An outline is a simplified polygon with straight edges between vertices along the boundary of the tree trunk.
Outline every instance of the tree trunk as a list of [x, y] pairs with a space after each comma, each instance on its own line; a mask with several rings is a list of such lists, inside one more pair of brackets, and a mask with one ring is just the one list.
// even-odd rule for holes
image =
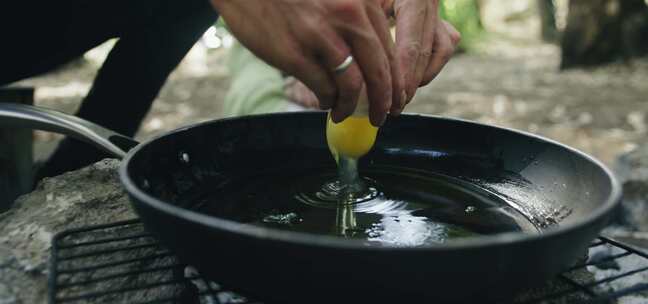
[[648, 32], [648, 8], [643, 0], [570, 0], [567, 26], [563, 35], [561, 44], [562, 48], [562, 56], [561, 69], [579, 66], [590, 66], [609, 62], [620, 58], [627, 59], [631, 57], [642, 55], [648, 53], [648, 41], [645, 37]]
[[557, 41], [558, 37], [558, 33], [556, 25], [555, 12], [555, 6], [552, 0], [537, 0], [537, 5], [539, 10], [541, 21], [541, 33], [542, 39], [548, 42], [553, 42]]

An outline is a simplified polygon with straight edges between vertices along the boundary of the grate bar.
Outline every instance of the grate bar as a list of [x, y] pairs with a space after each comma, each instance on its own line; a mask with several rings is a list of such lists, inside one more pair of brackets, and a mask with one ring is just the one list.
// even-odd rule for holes
[[105, 243], [115, 242], [134, 239], [141, 238], [149, 237], [153, 237], [153, 235], [149, 233], [142, 233], [140, 234], [136, 234], [127, 236], [108, 238], [100, 239], [92, 241], [78, 243], [72, 244], [58, 244], [58, 249], [67, 249], [85, 246], [97, 245]]
[[161, 304], [168, 303], [172, 304], [177, 303], [179, 303], [177, 302], [183, 298], [177, 297], [170, 297], [166, 298], [149, 301], [133, 303], [136, 304]]
[[[78, 302], [89, 303], [110, 301], [133, 303], [128, 299], [135, 291], [145, 296], [138, 304], [199, 302], [200, 303], [219, 303], [221, 297], [230, 291], [206, 279], [196, 272], [187, 272], [184, 264], [180, 264], [174, 259], [162, 261], [154, 266], [137, 269], [122, 269], [124, 265], [173, 257], [172, 253], [162, 247], [152, 234], [145, 232], [139, 220], [131, 220], [116, 223], [94, 226], [71, 230], [57, 234], [53, 239], [49, 281], [50, 287], [49, 296], [50, 304]], [[648, 283], [640, 283], [633, 286], [623, 286], [607, 293], [597, 294], [595, 287], [599, 285], [648, 270], [648, 253], [602, 236], [590, 244], [589, 248], [606, 245], [626, 251], [569, 267], [568, 272], [611, 261], [632, 255], [644, 258], [646, 263], [636, 266], [641, 268], [626, 272], [629, 267], [624, 267], [623, 273], [594, 282], [581, 282], [578, 277], [572, 278], [564, 273], [555, 278], [563, 283], [534, 295], [523, 303], [569, 302], [572, 296], [578, 296], [578, 303], [608, 303], [613, 299], [648, 290]], [[107, 270], [103, 275], [75, 282], [63, 283], [63, 277], [90, 271]], [[114, 258], [110, 254], [123, 253], [131, 257], [109, 262], [98, 263], [90, 257], [103, 256]], [[108, 287], [102, 290], [102, 282], [124, 278], [127, 285]], [[87, 252], [64, 256], [71, 248], [80, 248]], [[172, 286], [179, 288], [177, 293], [157, 292]], [[256, 301], [242, 297], [241, 304], [261, 304]], [[144, 275], [158, 273], [153, 280]], [[66, 261], [69, 267], [61, 267], [60, 261]], [[97, 238], [93, 239], [91, 233], [98, 233]], [[144, 248], [156, 248], [152, 250], [139, 251]], [[113, 300], [120, 298], [120, 294], [124, 295], [122, 300]], [[84, 241], [77, 243], [73, 241], [78, 239]]]
[[120, 221], [112, 223], [102, 224], [70, 229], [58, 234], [55, 237], [58, 242], [72, 235], [90, 232], [93, 231], [102, 230], [119, 227], [136, 226], [143, 226], [139, 219], [131, 219], [129, 220]]
[[[172, 296], [164, 298], [149, 301], [136, 303], [139, 304], [152, 304], [171, 303], [178, 303], [179, 300], [182, 300], [182, 297], [178, 296]], [[203, 291], [201, 292], [197, 292], [196, 295], [200, 297], [201, 296], [217, 296], [217, 292], [212, 292], [214, 293], [208, 292]], [[246, 304], [258, 304], [256, 303], [243, 303]], [[221, 302], [217, 302], [218, 304]], [[260, 304], [262, 303], [257, 303]]]
[[587, 304], [604, 303], [609, 303], [611, 300], [643, 291], [648, 290], [648, 283], [640, 283], [625, 289], [617, 292], [613, 292], [588, 302]]
[[596, 260], [576, 265], [570, 268], [568, 268], [566, 272], [568, 272], [587, 267], [587, 266], [591, 266], [598, 265], [611, 261], [628, 256], [632, 254], [631, 252], [626, 251], [626, 252], [618, 254], [607, 256], [603, 258]]
[[155, 242], [153, 243], [144, 244], [140, 245], [136, 245], [121, 247], [114, 248], [94, 251], [62, 257], [58, 257], [59, 261], [63, 261], [81, 258], [115, 253], [125, 251], [135, 250], [139, 249], [155, 247], [159, 247], [159, 243]]
[[590, 289], [585, 286], [584, 286], [568, 277], [563, 273], [557, 276], [563, 281], [569, 284], [574, 287], [574, 288], [583, 292], [589, 296], [592, 297], [596, 297], [596, 293]]
[[535, 298], [519, 303], [517, 304], [527, 304], [540, 303], [544, 303], [549, 300], [558, 299], [564, 296], [572, 293], [578, 291], [578, 289], [573, 287], [558, 292], [542, 295], [539, 296]]
[[587, 287], [592, 287], [601, 284], [610, 282], [618, 279], [621, 278], [633, 275], [648, 270], [648, 266], [644, 266], [646, 267], [641, 267], [641, 268], [626, 272], [625, 273], [613, 276], [597, 281], [584, 285]]
[[601, 237], [599, 238], [604, 240], [608, 243], [616, 247], [618, 247], [631, 252], [644, 258], [648, 259], [648, 252], [646, 252], [628, 245], [621, 243], [605, 237]]
[[142, 274], [158, 272], [171, 270], [182, 266], [175, 264], [174, 265], [160, 266], [152, 268], [142, 270], [130, 271], [122, 272], [109, 275], [103, 276], [88, 280], [76, 282], [71, 283], [59, 284], [59, 288], [66, 288], [76, 286], [91, 284], [123, 277], [134, 276], [141, 275]]
[[118, 266], [137, 262], [157, 259], [172, 256], [171, 252], [165, 252], [157, 254], [143, 257], [127, 259], [122, 260], [108, 263], [98, 264], [91, 266], [80, 267], [67, 269], [57, 270], [58, 274], [66, 274], [78, 272], [94, 271], [100, 269]]
[[135, 304], [154, 304], [173, 303], [179, 303], [180, 300], [182, 300], [182, 298], [178, 296], [169, 296], [171, 297], [167, 297], [159, 299], [142, 302], [132, 303]]
[[601, 241], [601, 237], [599, 237], [596, 241], [592, 242], [589, 246], [589, 248], [591, 248], [599, 246], [603, 244], [605, 244], [605, 243], [602, 239]]
[[[142, 285], [138, 285], [116, 289], [93, 292], [82, 294], [75, 296], [69, 297], [57, 298], [58, 301], [63, 302], [69, 302], [76, 301], [89, 298], [96, 298], [113, 294], [115, 294], [134, 291], [151, 289], [157, 287], [168, 285], [182, 284], [186, 283], [186, 279], [183, 278], [174, 278], [176, 279], [164, 280], [157, 282]], [[193, 278], [186, 278], [191, 279]]]
[[[163, 298], [162, 298], [150, 301], [135, 303], [138, 304], [151, 304], [172, 303], [179, 303], [176, 301], [182, 300], [182, 297], [178, 296], [171, 296]], [[200, 291], [195, 294], [198, 296], [217, 296], [220, 291]], [[243, 304], [262, 304], [264, 303], [258, 302], [246, 302]], [[220, 303], [218, 299], [214, 299], [216, 300], [216, 304]]]

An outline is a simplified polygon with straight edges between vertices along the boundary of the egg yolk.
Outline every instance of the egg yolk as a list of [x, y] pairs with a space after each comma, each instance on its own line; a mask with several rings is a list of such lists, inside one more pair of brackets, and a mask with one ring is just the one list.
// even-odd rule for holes
[[329, 113], [327, 121], [326, 134], [328, 146], [336, 161], [342, 156], [357, 159], [367, 154], [374, 144], [377, 136], [378, 128], [373, 126], [370, 122], [368, 116], [350, 116], [343, 121], [337, 124], [332, 121]]

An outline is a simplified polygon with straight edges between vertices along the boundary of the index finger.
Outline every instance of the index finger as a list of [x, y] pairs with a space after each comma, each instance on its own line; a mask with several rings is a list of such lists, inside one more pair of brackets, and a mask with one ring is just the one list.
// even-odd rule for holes
[[388, 59], [391, 73], [392, 87], [392, 103], [390, 113], [398, 115], [402, 103], [403, 105], [405, 101], [404, 80], [398, 60], [396, 56], [395, 45], [389, 27], [387, 16], [382, 7], [375, 5], [368, 5], [368, 13], [370, 21], [376, 30], [377, 35], [381, 42], [386, 55]]
[[394, 3], [394, 14], [396, 18], [396, 52], [401, 66], [401, 70], [404, 74], [405, 87], [408, 99], [412, 98], [418, 86], [417, 79], [417, 65], [423, 47], [424, 35], [428, 31], [424, 28], [426, 24], [435, 24], [426, 20], [430, 18], [435, 18], [436, 13], [428, 8], [436, 9], [437, 1], [430, 6], [427, 1], [407, 0], [401, 0]]
[[369, 18], [368, 14], [376, 12], [371, 12], [367, 9], [362, 9], [358, 15], [339, 26], [343, 29], [343, 34], [360, 69], [364, 78], [370, 103], [370, 121], [374, 126], [378, 126], [382, 125], [391, 106], [392, 98], [392, 83], [391, 70], [388, 57], [376, 31], [382, 30], [387, 31], [388, 29], [375, 28]]

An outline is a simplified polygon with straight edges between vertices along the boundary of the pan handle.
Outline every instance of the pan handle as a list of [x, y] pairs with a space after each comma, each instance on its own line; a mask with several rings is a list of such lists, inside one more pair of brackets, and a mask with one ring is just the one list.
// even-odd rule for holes
[[94, 145], [120, 159], [126, 155], [127, 151], [139, 144], [135, 140], [90, 122], [71, 115], [52, 110], [27, 105], [12, 103], [0, 103], [0, 125], [42, 130], [54, 132], [74, 137]]

